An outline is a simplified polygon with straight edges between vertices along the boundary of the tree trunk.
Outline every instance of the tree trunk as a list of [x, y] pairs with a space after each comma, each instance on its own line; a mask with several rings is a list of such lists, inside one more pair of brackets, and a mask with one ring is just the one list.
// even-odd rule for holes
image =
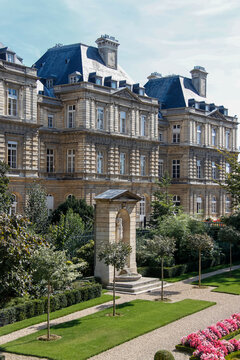
[[230, 274], [231, 276], [232, 264], [232, 243], [230, 240]]
[[115, 271], [115, 267], [114, 265], [114, 269], [113, 284], [113, 316], [117, 315], [116, 314], [116, 310], [115, 307], [116, 309], [115, 298], [115, 275], [116, 269]]
[[50, 294], [51, 288], [49, 280], [48, 283], [48, 297], [47, 312], [47, 338], [49, 341], [50, 337]]
[[201, 250], [199, 250], [199, 289], [201, 286]]
[[164, 273], [164, 269], [163, 264], [164, 266], [164, 261], [162, 257], [161, 262], [161, 301], [163, 301], [163, 285]]

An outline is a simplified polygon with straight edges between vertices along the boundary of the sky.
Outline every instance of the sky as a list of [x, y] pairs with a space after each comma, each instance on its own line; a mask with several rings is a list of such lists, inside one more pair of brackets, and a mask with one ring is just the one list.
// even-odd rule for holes
[[1, 17], [0, 26], [0, 42], [9, 47], [22, 57], [25, 65], [30, 66], [36, 62], [48, 49], [58, 43], [66, 45], [80, 42], [92, 46], [96, 46], [95, 41], [101, 34], [108, 34], [119, 40], [120, 45], [118, 49], [119, 63], [130, 76], [137, 82], [145, 84], [150, 73], [156, 71], [164, 75], [176, 74], [190, 77], [189, 71], [196, 65], [204, 66], [208, 73], [207, 86], [207, 97], [217, 105], [223, 105], [229, 109], [229, 115], [240, 117], [240, 0], [90, 0], [0, 0]]

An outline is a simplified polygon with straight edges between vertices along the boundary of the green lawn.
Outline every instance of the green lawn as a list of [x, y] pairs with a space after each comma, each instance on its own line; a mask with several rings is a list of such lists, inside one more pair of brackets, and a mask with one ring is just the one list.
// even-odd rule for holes
[[56, 360], [83, 360], [145, 333], [165, 325], [183, 317], [204, 309], [216, 303], [197, 300], [186, 299], [176, 303], [166, 303], [142, 300], [135, 300], [118, 306], [117, 312], [123, 315], [114, 318], [106, 315], [112, 311], [108, 309], [86, 317], [59, 325], [52, 328], [52, 333], [62, 336], [62, 339], [52, 342], [42, 342], [35, 339], [39, 336], [47, 332], [43, 330], [8, 343], [1, 346], [0, 350], [21, 354], [43, 357]]
[[[175, 282], [180, 281], [196, 276], [198, 276], [198, 271], [194, 271], [192, 272], [191, 272], [174, 277], [170, 278], [168, 278], [164, 279], [168, 282], [174, 283]], [[224, 265], [217, 265], [213, 267], [205, 269], [202, 270], [202, 274], [207, 273], [213, 272], [217, 270], [226, 268], [230, 267], [226, 264], [222, 264]], [[234, 263], [234, 265], [238, 265], [240, 263]]]
[[[51, 319], [52, 320], [69, 314], [86, 309], [87, 308], [102, 304], [104, 303], [112, 300], [112, 296], [110, 295], [103, 295], [100, 297], [96, 298], [83, 302], [64, 308], [51, 313], [50, 317]], [[47, 314], [43, 314], [43, 315], [38, 316], [20, 321], [12, 324], [7, 325], [3, 327], [0, 327], [0, 336], [2, 336], [21, 329], [46, 321]]]
[[212, 276], [202, 280], [202, 285], [206, 285], [216, 287], [218, 287], [212, 291], [219, 292], [227, 293], [231, 294], [240, 295], [240, 269], [231, 272], [231, 276], [229, 272], [220, 274], [218, 275]]

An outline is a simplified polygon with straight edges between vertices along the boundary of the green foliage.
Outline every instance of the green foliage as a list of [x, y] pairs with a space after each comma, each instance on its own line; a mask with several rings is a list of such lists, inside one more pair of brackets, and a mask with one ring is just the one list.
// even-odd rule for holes
[[153, 227], [159, 224], [159, 223], [164, 216], [170, 216], [177, 212], [176, 206], [173, 202], [173, 195], [169, 194], [169, 188], [171, 184], [171, 178], [167, 172], [166, 172], [162, 178], [157, 182], [156, 183], [158, 187], [158, 190], [154, 192], [154, 195], [155, 199], [152, 203], [152, 211], [150, 219], [150, 223]]
[[100, 261], [104, 261], [105, 264], [114, 266], [117, 270], [123, 269], [126, 263], [127, 257], [130, 253], [131, 253], [132, 249], [130, 245], [121, 241], [113, 243], [107, 244], [103, 243], [98, 253], [98, 257]]
[[225, 177], [224, 181], [215, 181], [230, 194], [233, 200], [233, 206], [238, 206], [240, 203], [240, 164], [238, 160], [238, 153], [234, 153], [221, 150], [223, 151], [219, 151], [224, 157], [226, 162], [230, 165], [231, 170], [230, 174], [225, 172]]
[[220, 241], [230, 242], [231, 243], [239, 243], [240, 241], [240, 231], [236, 230], [234, 227], [230, 226], [225, 226], [219, 230], [218, 236]]
[[231, 226], [237, 230], [240, 231], [240, 210], [238, 210], [228, 217], [226, 217], [223, 219], [224, 223], [228, 226]]
[[6, 175], [7, 171], [8, 171], [9, 167], [7, 164], [2, 161], [0, 161], [0, 213], [8, 213], [10, 208], [13, 201], [13, 197], [12, 196], [8, 190], [9, 179]]
[[19, 216], [12, 216], [2, 213], [0, 216], [0, 270], [1, 277], [0, 278], [0, 305], [4, 305], [11, 297], [23, 296], [31, 290], [31, 281], [30, 260], [35, 250], [45, 244], [44, 239], [29, 232], [28, 228], [29, 222], [26, 218]]
[[[5, 309], [0, 310], [0, 327], [9, 324], [36, 316], [43, 314], [47, 312], [47, 298], [44, 298], [26, 301], [21, 304], [16, 305]], [[54, 311], [82, 302], [102, 296], [101, 295], [102, 288], [100, 284], [90, 284], [92, 285], [87, 285], [74, 290], [70, 290], [51, 296], [51, 311]]]
[[76, 199], [73, 195], [71, 198], [67, 199], [64, 203], [60, 204], [56, 210], [52, 213], [51, 222], [53, 224], [55, 224], [59, 222], [62, 214], [66, 215], [69, 209], [72, 209], [73, 213], [75, 213], [79, 215], [84, 223], [86, 229], [90, 229], [92, 226], [93, 222], [94, 210], [92, 206], [87, 205], [85, 199]]
[[92, 240], [90, 240], [87, 244], [83, 245], [80, 249], [76, 250], [76, 252], [77, 262], [81, 261], [86, 262], [86, 266], [83, 270], [83, 276], [92, 276], [94, 272], [94, 241]]
[[69, 256], [72, 257], [76, 255], [76, 249], [82, 246], [85, 240], [85, 227], [84, 223], [79, 214], [74, 213], [72, 209], [68, 209], [67, 214], [61, 214], [59, 223], [55, 225], [50, 225], [48, 232], [48, 237], [49, 241], [55, 246], [57, 250], [66, 250]]
[[48, 222], [48, 214], [46, 197], [47, 195], [45, 190], [40, 184], [34, 183], [30, 186], [30, 187], [27, 192], [27, 202], [25, 210], [26, 215], [32, 223], [34, 231], [37, 233], [45, 233], [47, 228]]
[[170, 351], [164, 350], [160, 350], [155, 353], [154, 360], [174, 360], [174, 356], [173, 355]]
[[191, 249], [193, 249], [197, 251], [203, 252], [205, 251], [210, 252], [213, 250], [214, 244], [212, 239], [209, 235], [205, 234], [190, 234], [187, 239], [188, 245]]
[[154, 235], [153, 239], [149, 239], [147, 246], [148, 250], [152, 253], [155, 254], [155, 257], [161, 259], [172, 257], [176, 249], [175, 244], [176, 246], [176, 241], [173, 237], [171, 238], [166, 236], [160, 235]]

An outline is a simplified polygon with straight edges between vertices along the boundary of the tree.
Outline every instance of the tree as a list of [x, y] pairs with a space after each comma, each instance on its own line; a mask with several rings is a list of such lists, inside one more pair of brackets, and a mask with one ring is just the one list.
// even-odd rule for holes
[[95, 241], [91, 240], [90, 241], [76, 250], [76, 259], [73, 259], [74, 263], [75, 261], [80, 262], [86, 262], [86, 267], [85, 267], [83, 272], [83, 276], [92, 276], [94, 272], [94, 242]]
[[48, 220], [48, 216], [47, 201], [46, 199], [47, 195], [45, 189], [39, 184], [35, 183], [30, 186], [30, 187], [27, 192], [27, 202], [25, 210], [25, 213], [32, 223], [35, 232], [40, 233], [45, 233], [45, 232], [47, 228]]
[[176, 249], [175, 244], [176, 246], [176, 241], [174, 238], [160, 235], [154, 235], [153, 239], [150, 239], [147, 244], [147, 248], [158, 258], [160, 259], [161, 267], [161, 299], [163, 302], [163, 291], [164, 271], [164, 259], [172, 257]]
[[189, 248], [193, 249], [197, 251], [198, 251], [199, 265], [199, 287], [201, 287], [201, 258], [202, 252], [209, 251], [209, 252], [213, 250], [214, 244], [213, 239], [208, 235], [206, 233], [202, 234], [196, 234], [198, 233], [189, 235], [188, 234], [187, 241]]
[[240, 238], [240, 232], [232, 227], [233, 226], [225, 226], [219, 230], [218, 237], [220, 241], [228, 242], [229, 244], [229, 256], [230, 272], [231, 274], [232, 266], [232, 246], [233, 244], [238, 242], [239, 244]]
[[166, 172], [162, 178], [157, 182], [156, 183], [158, 187], [158, 190], [154, 192], [154, 195], [155, 199], [152, 203], [152, 211], [150, 219], [150, 224], [155, 227], [164, 216], [169, 216], [173, 215], [176, 211], [176, 207], [174, 203], [173, 202], [173, 197], [169, 192], [169, 188], [171, 184], [171, 179], [168, 173]]
[[9, 166], [5, 163], [1, 161], [0, 162], [0, 213], [8, 213], [13, 201], [13, 198], [11, 194], [8, 190], [9, 179], [6, 175], [7, 172], [9, 168]]
[[238, 206], [240, 203], [240, 164], [238, 160], [238, 153], [232, 153], [224, 150], [220, 150], [222, 151], [219, 151], [224, 157], [226, 161], [230, 166], [231, 170], [232, 171], [228, 173], [220, 166], [218, 167], [222, 170], [224, 170], [225, 176], [224, 180], [216, 180], [216, 182], [230, 194], [232, 198], [233, 202], [233, 206]]
[[45, 244], [45, 240], [40, 237], [32, 234], [29, 230], [29, 221], [25, 218], [21, 216], [13, 216], [3, 213], [0, 216], [0, 275], [1, 273], [0, 282], [0, 305], [2, 305], [13, 297], [22, 296], [28, 294], [31, 289], [31, 282], [30, 259], [35, 249]]
[[51, 220], [51, 224], [55, 224], [59, 222], [62, 214], [66, 215], [67, 212], [70, 208], [75, 213], [79, 214], [83, 221], [86, 229], [92, 229], [94, 211], [93, 207], [87, 204], [85, 200], [86, 199], [76, 199], [73, 195], [72, 197], [67, 199], [64, 203], [60, 204], [56, 210], [52, 212]]
[[113, 316], [117, 315], [116, 314], [115, 295], [115, 284], [116, 270], [118, 271], [122, 269], [123, 269], [126, 264], [127, 258], [130, 254], [132, 250], [131, 246], [121, 241], [119, 242], [115, 242], [107, 245], [103, 243], [100, 248], [98, 255], [99, 260], [104, 262], [107, 266], [112, 265], [114, 273], [113, 274]]
[[74, 213], [70, 207], [66, 214], [61, 214], [59, 223], [55, 225], [50, 225], [48, 232], [48, 237], [51, 243], [55, 246], [57, 250], [66, 250], [71, 258], [75, 256], [76, 250], [84, 244], [85, 240], [85, 227], [84, 223], [82, 219], [78, 213]]
[[75, 270], [76, 268], [71, 262], [67, 261], [66, 255], [64, 251], [57, 251], [52, 247], [42, 247], [35, 251], [32, 257], [31, 264], [33, 271], [33, 277], [34, 281], [39, 282], [43, 285], [47, 285], [47, 295], [48, 299], [47, 314], [47, 339], [50, 340], [50, 295], [53, 289], [58, 287], [64, 288], [67, 286], [81, 274]]

